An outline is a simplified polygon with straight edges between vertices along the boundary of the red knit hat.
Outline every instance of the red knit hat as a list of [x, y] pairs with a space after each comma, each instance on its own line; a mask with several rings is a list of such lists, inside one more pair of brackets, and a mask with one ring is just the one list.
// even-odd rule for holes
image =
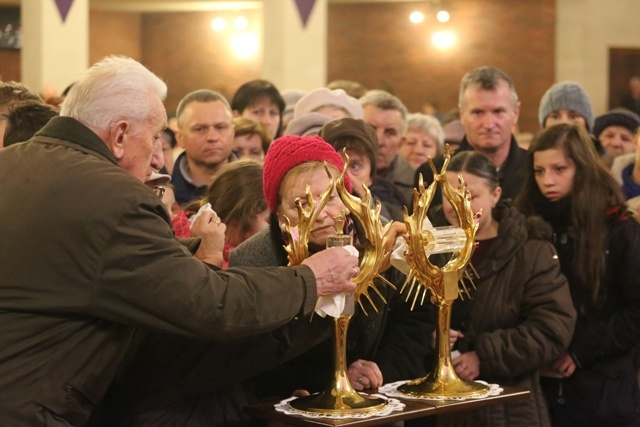
[[[331, 145], [318, 136], [308, 136], [286, 135], [275, 140], [270, 146], [264, 160], [263, 183], [263, 189], [265, 198], [270, 210], [276, 213], [280, 186], [285, 175], [296, 166], [305, 162], [314, 161], [326, 162], [334, 166], [341, 172], [344, 166], [344, 161]], [[345, 174], [345, 187], [351, 193], [352, 187], [349, 175]]]

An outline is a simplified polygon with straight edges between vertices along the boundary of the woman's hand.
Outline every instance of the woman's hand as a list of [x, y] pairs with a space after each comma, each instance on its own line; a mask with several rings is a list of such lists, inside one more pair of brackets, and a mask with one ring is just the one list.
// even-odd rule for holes
[[479, 375], [479, 367], [480, 363], [476, 351], [470, 351], [462, 354], [456, 358], [452, 362], [454, 368], [460, 379], [468, 381], [472, 381], [476, 379]]
[[[464, 338], [464, 334], [462, 332], [452, 329], [450, 329], [449, 336], [449, 344], [452, 349], [458, 338]], [[436, 331], [434, 330], [431, 337], [431, 345], [435, 350], [436, 342]]]
[[355, 390], [360, 391], [367, 389], [376, 389], [383, 385], [383, 377], [379, 368], [375, 362], [361, 360], [357, 360], [349, 366], [347, 374], [350, 381], [351, 385]]
[[575, 362], [569, 353], [565, 351], [565, 352], [558, 357], [553, 364], [553, 368], [564, 377], [567, 378], [571, 376], [575, 371], [577, 366]]

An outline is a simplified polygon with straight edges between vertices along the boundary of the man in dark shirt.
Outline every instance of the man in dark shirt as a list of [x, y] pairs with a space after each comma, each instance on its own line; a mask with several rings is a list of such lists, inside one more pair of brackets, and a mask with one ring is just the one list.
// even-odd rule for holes
[[[526, 151], [519, 147], [512, 133], [512, 129], [519, 119], [520, 103], [512, 80], [502, 71], [493, 67], [480, 67], [467, 72], [461, 82], [459, 94], [459, 105], [461, 120], [465, 130], [465, 135], [457, 151], [475, 150], [487, 155], [498, 168], [500, 183], [502, 190], [502, 200], [515, 198], [523, 182], [526, 162]], [[417, 188], [418, 178], [422, 173], [425, 186], [433, 182], [433, 174], [428, 162], [418, 168], [415, 177], [415, 184]], [[440, 191], [435, 194], [432, 206], [434, 207], [442, 202]], [[443, 158], [433, 159], [438, 172], [443, 164]]]

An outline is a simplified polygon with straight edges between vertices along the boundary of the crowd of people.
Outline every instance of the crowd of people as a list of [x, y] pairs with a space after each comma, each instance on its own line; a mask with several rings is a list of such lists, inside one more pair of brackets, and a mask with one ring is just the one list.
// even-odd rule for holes
[[[0, 244], [0, 415], [1, 425], [94, 426], [259, 426], [242, 411], [247, 404], [318, 392], [331, 374], [331, 323], [313, 314], [318, 296], [354, 291], [351, 279], [360, 273], [358, 258], [343, 248], [326, 248], [328, 237], [338, 232], [352, 237], [355, 248], [362, 248], [366, 239], [361, 223], [346, 208], [334, 188], [328, 195], [309, 236], [309, 258], [291, 267], [285, 249], [291, 237], [284, 229], [299, 223], [298, 201], [317, 200], [344, 169], [347, 191], [380, 206], [382, 223], [391, 223], [389, 246], [402, 237], [418, 183], [433, 183], [433, 166], [440, 171], [447, 143], [453, 154], [445, 176], [454, 187], [462, 176], [475, 213], [480, 211], [469, 298], [454, 303], [450, 335], [456, 373], [462, 380], [480, 380], [532, 391], [526, 400], [484, 406], [474, 413], [476, 426], [640, 426], [640, 397], [637, 350], [640, 343], [640, 117], [625, 105], [596, 116], [588, 94], [578, 82], [560, 81], [541, 94], [538, 112], [540, 128], [524, 148], [516, 131], [521, 108], [514, 81], [500, 69], [484, 65], [462, 75], [456, 113], [445, 116], [410, 110], [393, 93], [342, 80], [310, 91], [280, 90], [267, 80], [254, 80], [241, 85], [230, 99], [210, 89], [198, 89], [184, 95], [170, 121], [163, 103], [168, 87], [159, 77], [133, 59], [110, 56], [93, 65], [68, 88], [59, 106], [51, 106], [19, 83], [0, 81], [0, 173], [6, 185], [0, 197], [3, 239]], [[430, 302], [413, 308], [399, 292], [407, 276], [387, 265], [375, 287], [386, 303], [370, 314], [356, 307], [347, 343], [348, 378], [354, 390], [374, 390], [386, 383], [423, 377], [434, 363], [433, 334], [438, 321]], [[457, 215], [448, 200], [437, 191], [427, 215], [434, 226], [457, 225]]]

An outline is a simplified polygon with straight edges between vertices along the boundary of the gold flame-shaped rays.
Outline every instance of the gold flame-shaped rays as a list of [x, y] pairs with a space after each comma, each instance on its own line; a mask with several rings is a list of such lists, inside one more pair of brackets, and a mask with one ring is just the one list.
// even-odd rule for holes
[[[405, 255], [410, 271], [400, 293], [403, 293], [408, 286], [407, 301], [414, 295], [412, 308], [418, 300], [423, 304], [428, 292], [430, 292], [434, 303], [441, 298], [453, 299], [447, 292], [445, 296], [444, 281], [444, 273], [447, 272], [451, 275], [456, 274], [456, 281], [460, 283], [468, 295], [462, 276], [472, 279], [465, 271], [474, 249], [474, 240], [481, 212], [474, 214], [471, 208], [471, 196], [461, 175], [457, 175], [459, 184], [457, 189], [450, 185], [446, 178], [446, 171], [452, 155], [448, 146], [444, 158], [444, 164], [439, 174], [430, 158], [429, 163], [434, 175], [434, 180], [429, 187], [425, 188], [422, 175], [419, 176], [418, 188], [413, 190], [413, 214], [409, 216], [406, 207], [404, 216], [407, 231], [404, 236], [407, 244]], [[443, 267], [439, 267], [430, 262], [429, 255], [425, 250], [427, 243], [422, 232], [424, 221], [438, 185], [442, 188], [443, 195], [451, 204], [459, 220], [459, 227], [464, 231], [466, 238], [466, 243], [461, 249], [453, 252], [449, 260]]]
[[[410, 217], [406, 210], [404, 215], [407, 232], [404, 236], [406, 243], [405, 257], [410, 269], [407, 279], [401, 291], [408, 287], [407, 300], [413, 295], [412, 309], [421, 295], [420, 303], [424, 302], [427, 292], [431, 295], [431, 302], [438, 308], [438, 318], [436, 330], [436, 346], [437, 358], [432, 370], [426, 377], [409, 381], [397, 388], [402, 392], [414, 396], [437, 399], [482, 397], [490, 390], [486, 385], [462, 380], [458, 377], [452, 364], [449, 338], [452, 303], [462, 294], [458, 285], [462, 283], [463, 289], [468, 293], [462, 280], [473, 252], [480, 213], [474, 214], [471, 208], [471, 196], [461, 175], [458, 175], [458, 189], [452, 187], [446, 179], [446, 170], [451, 158], [451, 151], [447, 144], [443, 167], [439, 174], [430, 158], [429, 162], [434, 175], [434, 181], [426, 190], [421, 175], [419, 179], [419, 186], [413, 193], [413, 213]], [[453, 251], [449, 260], [443, 267], [438, 267], [430, 262], [423, 233], [423, 223], [435, 191], [439, 184], [444, 196], [452, 206], [458, 218], [458, 227], [464, 231], [465, 239], [464, 244]]]
[[365, 196], [361, 199], [353, 195], [345, 188], [345, 176], [347, 172], [349, 159], [345, 149], [342, 154], [345, 159], [345, 166], [336, 181], [336, 189], [343, 203], [360, 223], [365, 232], [364, 250], [361, 256], [359, 274], [351, 280], [356, 284], [355, 298], [364, 313], [368, 314], [362, 301], [364, 296], [377, 313], [378, 309], [371, 295], [372, 289], [386, 305], [387, 302], [376, 286], [375, 279], [379, 279], [388, 285], [395, 289], [395, 286], [380, 274], [382, 265], [389, 254], [384, 249], [389, 239], [390, 223], [383, 227], [380, 220], [381, 204], [377, 200], [374, 209], [370, 208], [372, 197], [369, 189], [363, 184]]

